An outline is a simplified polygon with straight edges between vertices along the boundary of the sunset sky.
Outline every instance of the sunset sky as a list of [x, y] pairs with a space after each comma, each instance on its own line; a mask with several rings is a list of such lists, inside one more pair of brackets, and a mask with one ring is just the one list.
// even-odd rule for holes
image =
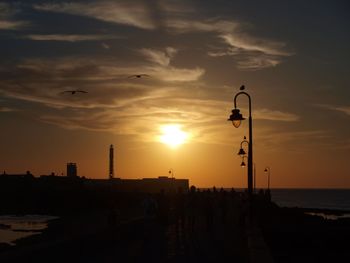
[[[350, 188], [350, 3], [346, 1], [242, 1], [219, 0], [215, 1], [165, 1], [160, 0], [128, 1], [44, 1], [23, 0], [19, 1], [0, 1], [0, 119], [1, 131], [0, 172], [21, 173], [29, 170], [35, 175], [54, 173], [65, 174], [66, 162], [77, 162], [79, 175], [91, 178], [108, 178], [108, 145], [114, 144], [116, 176], [122, 178], [139, 178], [165, 176], [171, 168], [176, 178], [187, 178], [197, 187], [247, 187], [247, 169], [240, 167], [241, 160], [237, 154], [244, 135], [248, 135], [248, 124], [246, 120], [237, 130], [227, 120], [233, 107], [233, 98], [243, 83], [252, 98], [254, 154], [257, 176], [257, 187], [266, 187], [267, 179], [263, 171], [266, 166], [271, 167], [271, 187], [302, 188]], [[171, 129], [178, 131], [186, 142], [177, 146], [164, 144], [164, 131]], [[240, 96], [237, 102], [242, 114], [247, 117], [247, 98]], [[89, 93], [61, 93], [66, 90], [83, 90]], [[134, 74], [147, 74], [137, 78]]]

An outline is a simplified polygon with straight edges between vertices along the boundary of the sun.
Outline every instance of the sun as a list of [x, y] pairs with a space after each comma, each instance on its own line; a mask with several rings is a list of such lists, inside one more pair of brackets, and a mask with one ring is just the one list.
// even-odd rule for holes
[[160, 142], [161, 142], [171, 147], [171, 148], [175, 148], [180, 145], [186, 142], [188, 138], [188, 133], [182, 131], [180, 125], [173, 124], [175, 125], [165, 125], [161, 127], [162, 134], [160, 137]]

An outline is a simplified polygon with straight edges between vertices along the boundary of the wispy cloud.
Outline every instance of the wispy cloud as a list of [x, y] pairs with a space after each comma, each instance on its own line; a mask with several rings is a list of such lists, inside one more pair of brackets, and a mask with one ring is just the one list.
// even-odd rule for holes
[[16, 111], [16, 109], [5, 107], [1, 107], [0, 105], [0, 112], [11, 112]]
[[202, 21], [186, 18], [173, 17], [167, 20], [167, 27], [174, 32], [178, 33], [201, 32], [207, 32], [220, 33], [222, 34], [231, 32], [240, 28], [240, 23], [233, 21], [222, 20], [210, 19]]
[[334, 109], [344, 113], [348, 115], [350, 115], [350, 106], [345, 106], [341, 107], [337, 107]]
[[20, 12], [20, 9], [17, 3], [11, 3], [13, 4], [7, 3], [0, 3], [0, 30], [18, 30], [23, 28], [24, 27], [29, 25], [29, 22], [25, 21], [19, 21], [14, 18], [15, 15], [19, 12]]
[[289, 56], [293, 54], [284, 50], [286, 44], [282, 42], [279, 42], [251, 36], [241, 33], [233, 32], [231, 33], [227, 33], [220, 35], [223, 40], [232, 47], [240, 49], [247, 51], [258, 52], [268, 55], [285, 56]]
[[172, 47], [168, 47], [164, 50], [146, 49], [141, 49], [140, 52], [142, 54], [146, 57], [146, 59], [154, 63], [156, 65], [148, 66], [144, 69], [158, 78], [162, 80], [171, 82], [174, 81], [181, 81], [185, 82], [198, 80], [205, 72], [205, 70], [201, 68], [197, 67], [193, 69], [181, 68], [177, 68], [170, 65], [172, 59], [178, 50]]
[[110, 35], [84, 35], [64, 34], [50, 34], [44, 35], [34, 34], [30, 34], [32, 35], [27, 35], [22, 38], [38, 41], [65, 41], [69, 42], [90, 41], [107, 40], [114, 39], [120, 39], [125, 37], [123, 37]]
[[[151, 65], [145, 65], [135, 68], [129, 65], [121, 66], [113, 62], [100, 59], [89, 60], [73, 57], [53, 60], [37, 59], [24, 61], [10, 70], [14, 76], [3, 79], [0, 91], [4, 97], [30, 102], [37, 106], [30, 109], [26, 113], [37, 117], [40, 121], [56, 125], [68, 129], [79, 129], [111, 132], [126, 135], [133, 135], [137, 140], [148, 141], [154, 141], [159, 132], [158, 126], [170, 123], [176, 123], [182, 125], [184, 129], [192, 133], [192, 141], [223, 144], [231, 142], [231, 130], [225, 128], [228, 124], [225, 117], [229, 114], [232, 102], [219, 98], [213, 99], [213, 90], [195, 81], [204, 73], [202, 69], [184, 69], [172, 67], [166, 63], [157, 63], [153, 60]], [[298, 118], [292, 114], [264, 109], [254, 112], [254, 119], [267, 119], [277, 121], [294, 121]], [[140, 72], [152, 73], [152, 78], [140, 79], [130, 79], [124, 76], [136, 69]], [[90, 93], [78, 95], [60, 94], [63, 90], [73, 88], [86, 90]], [[164, 54], [173, 53], [174, 49], [163, 49]], [[227, 93], [227, 87], [222, 87], [222, 92]], [[180, 86], [178, 81], [182, 81]]]
[[110, 49], [110, 45], [106, 44], [107, 43], [103, 43], [101, 44], [102, 48], [107, 49], [107, 50]]
[[[69, 107], [87, 108], [102, 107], [120, 106], [127, 100], [141, 100], [148, 96], [156, 97], [154, 86], [157, 90], [157, 94], [164, 89], [158, 88], [158, 86], [165, 87], [165, 83], [180, 82], [190, 82], [198, 80], [204, 73], [204, 70], [200, 68], [189, 69], [158, 65], [157, 63], [134, 65], [102, 58], [93, 59], [74, 57], [68, 57], [57, 59], [30, 59], [24, 60], [12, 67], [3, 68], [0, 72], [0, 77], [2, 81], [0, 92], [6, 96], [51, 105], [56, 108]], [[98, 97], [84, 96], [86, 97], [68, 96], [62, 97], [61, 92], [67, 89], [78, 88], [93, 92], [98, 87]], [[127, 77], [140, 72], [148, 74], [152, 77], [140, 80], [131, 79]], [[109, 96], [107, 93], [112, 93], [117, 97]], [[167, 48], [168, 52], [172, 53], [173, 49]]]
[[292, 113], [285, 112], [272, 110], [266, 109], [259, 109], [254, 111], [253, 112], [254, 118], [257, 119], [267, 120], [280, 121], [292, 122], [297, 121], [299, 120], [299, 116], [296, 115]]
[[0, 20], [0, 30], [17, 30], [22, 28], [27, 25], [28, 25], [28, 22], [20, 21], [12, 21]]
[[340, 112], [344, 113], [348, 115], [350, 115], [350, 106], [338, 106], [334, 105], [320, 104], [318, 104], [314, 105], [320, 107], [325, 108], [331, 110]]
[[[171, 123], [179, 124], [186, 130], [191, 132], [193, 141], [199, 142], [219, 144], [225, 144], [232, 143], [232, 131], [229, 124], [224, 117], [228, 114], [225, 106], [229, 104], [223, 101], [200, 97], [190, 99], [188, 98], [178, 98], [179, 92], [190, 94], [184, 90], [168, 89], [157, 97], [152, 95], [142, 100], [138, 100], [136, 104], [132, 102], [126, 103], [120, 107], [100, 109], [84, 109], [77, 112], [75, 111], [65, 114], [57, 114], [53, 115], [46, 114], [39, 117], [42, 121], [57, 125], [69, 129], [83, 129], [101, 131], [108, 131], [126, 135], [134, 135], [137, 139], [145, 141], [151, 141], [155, 140], [160, 126]], [[284, 142], [304, 137], [315, 136], [325, 136], [320, 132], [311, 132], [307, 133], [299, 132], [279, 133], [274, 131], [263, 135], [264, 140], [272, 140], [272, 134], [278, 137], [281, 135]], [[277, 121], [286, 121], [286, 118], [277, 117], [279, 118], [270, 117]], [[254, 119], [260, 119], [258, 115]]]
[[158, 78], [164, 81], [173, 82], [190, 82], [198, 80], [200, 77], [204, 75], [205, 71], [204, 69], [197, 67], [193, 69], [189, 69], [172, 67], [168, 66], [170, 67], [150, 67], [149, 69], [152, 74]]
[[[227, 56], [232, 56], [239, 69], [244, 70], [258, 70], [271, 67], [274, 67], [283, 62], [285, 58], [294, 54], [287, 47], [287, 43], [283, 42], [256, 36], [248, 31], [252, 26], [240, 21], [226, 20], [214, 18], [202, 19], [194, 19], [196, 10], [187, 4], [185, 8], [183, 2], [157, 2], [156, 8], [146, 1], [95, 1], [97, 2], [78, 3], [74, 2], [34, 4], [34, 8], [41, 11], [54, 12], [76, 15], [89, 17], [104, 21], [150, 30], [156, 29], [160, 26], [164, 27], [169, 34], [184, 34], [192, 32], [200, 32], [205, 33], [211, 36], [212, 41], [216, 41], [212, 50], [208, 50], [207, 54], [212, 57]], [[164, 66], [169, 64], [171, 53], [156, 51], [149, 49], [143, 49], [141, 52], [148, 55], [149, 59], [156, 63]], [[83, 37], [76, 37], [72, 36], [69, 41], [84, 41]], [[34, 37], [38, 40], [48, 40], [48, 37], [39, 36]], [[64, 39], [58, 35], [52, 35], [53, 40]]]
[[113, 60], [98, 58], [93, 59], [74, 57], [65, 57], [67, 58], [53, 59], [31, 59], [23, 60], [12, 69], [6, 76], [13, 76], [17, 74], [16, 79], [20, 80], [21, 78], [29, 80], [42, 79], [48, 79], [59, 82], [78, 80], [85, 81], [107, 81], [112, 80], [119, 81], [126, 81], [128, 76], [138, 73], [142, 73], [150, 75], [152, 80], [156, 80], [168, 82], [190, 82], [198, 80], [205, 73], [204, 69], [198, 67], [189, 69], [170, 66], [165, 66], [154, 63], [138, 63], [140, 64], [118, 62]]
[[204, 98], [200, 99], [178, 99], [178, 89], [167, 89], [160, 97], [152, 96], [138, 101], [137, 104], [130, 102], [120, 107], [100, 109], [86, 109], [62, 114], [46, 114], [41, 116], [39, 120], [69, 129], [82, 129], [100, 131], [108, 131], [124, 135], [132, 135], [139, 140], [146, 141], [155, 141], [159, 131], [159, 127], [165, 124], [174, 123], [179, 124], [186, 130], [190, 131], [192, 135], [192, 140], [197, 141], [215, 143], [225, 143], [225, 138], [217, 135], [227, 123], [224, 119], [218, 123], [221, 118], [217, 118], [217, 114], [221, 114], [224, 110], [217, 107], [223, 102], [209, 100]]
[[260, 55], [257, 54], [256, 56], [247, 56], [241, 59], [238, 59], [237, 64], [237, 68], [244, 70], [258, 70], [262, 69], [276, 66], [281, 63], [282, 60], [276, 56]]
[[203, 32], [214, 34], [217, 38], [222, 40], [221, 44], [208, 51], [208, 55], [213, 57], [228, 56], [234, 56], [238, 62], [236, 67], [246, 70], [257, 70], [275, 66], [279, 64], [283, 61], [282, 57], [287, 57], [293, 55], [293, 52], [289, 51], [285, 42], [277, 41], [251, 35], [245, 27], [244, 24], [237, 21], [217, 20], [210, 19], [205, 21], [198, 21], [191, 19], [186, 20], [177, 18], [168, 20], [168, 27], [178, 33]]
[[156, 50], [152, 49], [147, 49], [145, 48], [140, 50], [141, 53], [145, 56], [151, 61], [157, 64], [164, 66], [168, 66], [170, 63], [171, 58], [175, 55], [177, 51], [176, 49], [171, 47], [167, 47], [165, 50], [165, 51]]
[[89, 2], [79, 3], [75, 2], [53, 3], [35, 4], [33, 7], [38, 10], [76, 15], [89, 17], [108, 22], [132, 26], [144, 29], [153, 29], [156, 27], [156, 23], [153, 19], [149, 8], [143, 1], [97, 1], [95, 2]]

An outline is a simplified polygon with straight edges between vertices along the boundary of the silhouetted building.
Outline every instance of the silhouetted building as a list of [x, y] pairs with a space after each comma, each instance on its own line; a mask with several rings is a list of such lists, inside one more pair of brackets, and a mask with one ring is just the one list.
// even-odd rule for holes
[[89, 179], [82, 177], [78, 177], [76, 163], [67, 163], [67, 176], [58, 176], [53, 173], [46, 175], [40, 175], [40, 177], [36, 177], [28, 171], [26, 174], [7, 174], [5, 171], [0, 174], [0, 195], [6, 193], [25, 193], [26, 191], [38, 193], [41, 191], [59, 191], [71, 191], [76, 193], [82, 189], [89, 190], [105, 192], [107, 191], [114, 191], [122, 193], [159, 193], [163, 191], [166, 193], [176, 193], [180, 188], [184, 192], [189, 190], [189, 179], [176, 179], [171, 177], [163, 176], [156, 178], [130, 179], [122, 179], [118, 178], [108, 179]]
[[67, 177], [76, 177], [78, 176], [77, 171], [77, 167], [76, 163], [67, 163]]
[[29, 171], [25, 171], [27, 172], [24, 174], [7, 174], [6, 171], [3, 171], [3, 174], [0, 175], [1, 178], [25, 178], [30, 179], [34, 178], [33, 174]]
[[109, 179], [113, 179], [114, 177], [114, 152], [113, 145], [110, 145], [109, 156]]
[[89, 187], [105, 189], [107, 187], [114, 190], [121, 192], [129, 192], [152, 193], [158, 193], [162, 191], [169, 193], [171, 192], [176, 193], [180, 187], [185, 193], [189, 188], [189, 179], [180, 179], [170, 178], [166, 176], [162, 176], [157, 178], [129, 179], [125, 179], [115, 178], [113, 180], [101, 179], [87, 179], [84, 184]]

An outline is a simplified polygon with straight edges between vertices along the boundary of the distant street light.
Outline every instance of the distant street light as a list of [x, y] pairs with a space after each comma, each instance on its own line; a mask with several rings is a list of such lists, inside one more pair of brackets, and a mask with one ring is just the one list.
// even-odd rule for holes
[[173, 179], [174, 177], [174, 172], [172, 168], [170, 168], [168, 174], [169, 172], [169, 176], [170, 174]]
[[271, 167], [267, 166], [264, 171], [266, 173], [267, 173], [268, 176], [267, 189], [270, 190], [270, 168]]
[[[235, 96], [234, 99], [234, 108], [232, 111], [232, 113], [227, 121], [231, 121], [234, 127], [238, 128], [240, 125], [242, 120], [245, 120], [237, 106], [236, 100], [239, 95], [243, 94], [247, 96], [249, 100], [249, 134], [248, 155], [248, 193], [250, 200], [252, 200], [253, 188], [253, 147], [252, 130], [252, 126], [251, 105], [251, 98], [249, 94], [243, 91], [239, 91]], [[244, 90], [244, 86], [241, 86], [240, 90]]]

